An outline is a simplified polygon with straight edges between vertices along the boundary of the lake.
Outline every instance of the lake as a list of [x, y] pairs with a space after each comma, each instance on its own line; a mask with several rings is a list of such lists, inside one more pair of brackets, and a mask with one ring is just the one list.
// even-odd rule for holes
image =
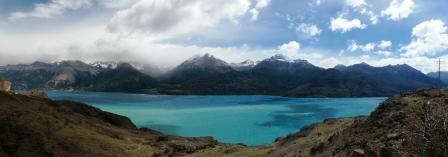
[[155, 95], [112, 93], [88, 92], [49, 92], [48, 95], [53, 99], [62, 100], [70, 100], [83, 102], [99, 108], [103, 110], [129, 117], [138, 127], [145, 127], [164, 132], [168, 134], [192, 137], [205, 136], [212, 136], [221, 142], [232, 143], [243, 143], [249, 145], [255, 145], [271, 143], [278, 137], [285, 136], [291, 133], [297, 132], [300, 128], [313, 123], [321, 121], [327, 118], [348, 117], [362, 115], [368, 115], [386, 98], [290, 98], [271, 96], [177, 96]]

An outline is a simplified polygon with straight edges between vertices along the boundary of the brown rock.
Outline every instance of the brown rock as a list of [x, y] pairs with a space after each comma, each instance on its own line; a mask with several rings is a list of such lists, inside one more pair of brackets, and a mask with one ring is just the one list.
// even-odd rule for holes
[[378, 155], [377, 154], [371, 147], [367, 145], [367, 146], [364, 147], [365, 155], [365, 157], [377, 157]]
[[352, 157], [364, 157], [365, 155], [365, 153], [363, 149], [355, 149], [354, 151], [353, 149]]
[[31, 91], [25, 94], [26, 95], [32, 97], [47, 98], [48, 98], [48, 97], [45, 91], [41, 90], [35, 90]]
[[401, 157], [401, 156], [397, 150], [393, 148], [382, 148], [381, 151], [381, 157]]
[[11, 85], [12, 83], [8, 80], [0, 80], [0, 91], [9, 92], [11, 91]]
[[422, 88], [423, 89], [417, 89], [415, 93], [422, 96], [431, 97], [437, 97], [441, 96], [442, 92], [442, 91], [443, 90], [434, 88], [430, 89], [426, 89]]

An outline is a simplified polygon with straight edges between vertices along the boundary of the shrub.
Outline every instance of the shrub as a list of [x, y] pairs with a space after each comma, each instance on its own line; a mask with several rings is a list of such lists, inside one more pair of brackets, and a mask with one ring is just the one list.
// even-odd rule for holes
[[434, 102], [429, 101], [424, 103], [420, 103], [412, 107], [410, 114], [407, 120], [407, 124], [406, 126], [409, 144], [409, 154], [421, 157], [448, 157], [448, 107], [445, 101], [439, 100]]

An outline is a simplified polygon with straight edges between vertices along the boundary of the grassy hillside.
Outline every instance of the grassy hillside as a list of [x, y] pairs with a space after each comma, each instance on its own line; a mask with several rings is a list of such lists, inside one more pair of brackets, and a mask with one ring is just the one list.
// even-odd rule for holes
[[137, 129], [134, 125], [128, 118], [99, 110], [99, 109], [80, 103], [65, 101], [53, 101], [45, 98], [31, 97], [9, 93], [0, 93], [0, 156], [4, 157], [29, 156], [40, 156], [44, 157], [53, 156], [75, 157], [122, 156], [150, 157], [151, 156], [179, 156], [216, 145], [216, 141], [209, 137], [199, 138], [185, 138], [165, 135], [148, 129]]
[[198, 157], [216, 156], [229, 157], [241, 156], [258, 157], [294, 157], [298, 156], [303, 157], [327, 157], [331, 156], [340, 157], [357, 156], [380, 157], [448, 157], [448, 126], [446, 125], [448, 121], [448, 90], [441, 91], [441, 96], [436, 88], [431, 90], [419, 90], [414, 93], [399, 95], [390, 98], [383, 103], [368, 117], [361, 117], [337, 119], [328, 119], [323, 122], [311, 125], [302, 129], [298, 132], [279, 139], [273, 144], [256, 147], [250, 147], [230, 145], [220, 145], [213, 148], [201, 150], [189, 156]]

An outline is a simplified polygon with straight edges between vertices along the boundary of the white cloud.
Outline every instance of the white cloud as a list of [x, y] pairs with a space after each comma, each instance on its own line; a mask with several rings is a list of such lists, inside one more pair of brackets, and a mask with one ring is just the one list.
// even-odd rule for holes
[[362, 7], [367, 5], [367, 3], [363, 0], [345, 0], [345, 3], [349, 6], [357, 8], [358, 7]]
[[359, 48], [358, 43], [357, 45], [356, 41], [352, 41], [354, 40], [350, 41], [350, 43], [347, 49], [348, 51], [353, 52], [357, 51]]
[[364, 52], [371, 52], [375, 49], [377, 45], [376, 44], [371, 42], [372, 43], [368, 43], [364, 45], [361, 45], [357, 44], [357, 42], [353, 40], [351, 40], [349, 46], [348, 45], [347, 51], [354, 52], [360, 50]]
[[392, 55], [392, 52], [391, 51], [379, 50], [381, 51], [376, 51], [375, 53], [380, 55], [384, 55], [382, 56], [388, 57]]
[[391, 45], [392, 47], [392, 42], [390, 41], [383, 40], [377, 43], [371, 42], [364, 45], [357, 44], [357, 42], [353, 40], [351, 40], [349, 45], [345, 51], [342, 51], [343, 54], [346, 50], [347, 51], [351, 52], [360, 51], [368, 53], [373, 52], [376, 54], [381, 55], [387, 57], [391, 56], [394, 53], [390, 51]]
[[448, 36], [447, 27], [443, 21], [439, 20], [428, 20], [430, 21], [425, 21], [417, 25], [413, 28], [412, 35], [413, 39], [412, 42], [407, 45], [402, 47], [401, 50], [406, 52], [401, 55], [403, 56], [418, 56], [431, 55], [435, 55], [440, 52], [446, 51], [448, 48]]
[[349, 20], [344, 18], [343, 15], [343, 13], [336, 18], [332, 18], [331, 17], [330, 28], [333, 32], [335, 31], [339, 31], [343, 33], [351, 31], [353, 29], [363, 29], [367, 28], [367, 25], [364, 24], [358, 19]]
[[322, 3], [322, 1], [320, 0], [316, 0], [315, 2], [316, 6], [320, 6]]
[[370, 52], [374, 50], [376, 46], [377, 45], [373, 43], [369, 43], [365, 45], [360, 45], [359, 47], [362, 51], [366, 52]]
[[48, 3], [40, 3], [35, 5], [33, 10], [28, 12], [15, 12], [11, 13], [10, 17], [8, 18], [13, 20], [15, 19], [32, 18], [30, 17], [39, 18], [52, 18], [53, 16], [60, 15], [64, 12], [70, 10], [78, 10], [78, 9], [91, 7], [92, 3], [92, 0], [52, 0]]
[[139, 0], [97, 0], [101, 5], [107, 8], [121, 8], [128, 7], [138, 1]]
[[300, 25], [296, 27], [296, 31], [297, 31], [309, 37], [313, 37], [321, 34], [322, 30], [317, 27], [317, 26], [313, 24], [309, 24], [304, 23], [300, 24]]
[[372, 11], [370, 10], [365, 9], [367, 8], [362, 8], [360, 12], [363, 16], [364, 15], [368, 16], [371, 23], [372, 24], [377, 24], [379, 21], [379, 16]]
[[239, 18], [247, 13], [251, 4], [249, 0], [166, 0], [141, 0], [128, 9], [122, 10], [113, 16], [108, 25], [108, 31], [116, 33], [125, 34], [142, 33], [149, 34], [154, 37], [161, 37], [169, 35], [188, 33], [199, 30], [205, 27], [212, 27], [224, 21], [229, 21], [234, 23], [238, 23]]
[[390, 41], [383, 40], [378, 44], [378, 48], [381, 48], [379, 49], [384, 50], [391, 47], [392, 46], [392, 42]]
[[371, 53], [383, 56], [388, 57], [392, 56], [393, 53], [390, 49], [392, 45], [392, 42], [390, 41], [383, 40], [377, 43], [371, 42], [368, 43], [364, 45], [360, 44], [357, 44], [357, 42], [353, 40], [351, 40], [350, 42], [349, 40], [349, 45], [346, 50], [342, 50], [340, 53], [340, 56], [346, 52], [352, 52], [361, 51], [367, 53]]
[[387, 8], [381, 12], [382, 17], [383, 16], [387, 16], [388, 18], [388, 19], [396, 21], [406, 18], [411, 14], [412, 14], [415, 8], [415, 4], [413, 0], [401, 0], [401, 4], [399, 1], [400, 0], [392, 0]]
[[288, 43], [286, 43], [278, 47], [277, 52], [278, 53], [282, 54], [290, 58], [296, 58], [298, 56], [300, 48], [301, 48], [300, 43], [299, 43], [296, 41], [291, 41]]
[[267, 7], [269, 4], [271, 0], [254, 0], [256, 1], [255, 5], [250, 11], [251, 15], [251, 19], [252, 21], [256, 21], [258, 18], [258, 17], [260, 10], [261, 10]]

